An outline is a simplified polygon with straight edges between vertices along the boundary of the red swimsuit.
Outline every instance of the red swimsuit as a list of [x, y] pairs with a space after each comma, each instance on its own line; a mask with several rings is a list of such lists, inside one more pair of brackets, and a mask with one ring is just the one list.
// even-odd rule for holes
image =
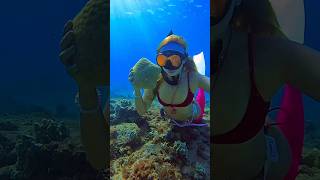
[[188, 87], [188, 92], [186, 98], [182, 103], [178, 104], [168, 104], [162, 101], [159, 94], [159, 91], [157, 91], [157, 97], [160, 104], [167, 107], [185, 107], [192, 103], [193, 102], [194, 94], [193, 92], [192, 94], [192, 92], [189, 85], [189, 73], [187, 73]]
[[213, 136], [213, 140], [214, 144], [239, 144], [247, 141], [251, 139], [258, 134], [260, 130], [264, 127], [265, 122], [265, 118], [268, 112], [269, 112], [270, 102], [265, 102], [263, 98], [257, 89], [254, 77], [254, 69], [255, 49], [254, 38], [252, 34], [249, 34], [248, 38], [248, 42], [249, 64], [250, 74], [251, 90], [250, 97], [246, 112], [242, 120], [235, 128], [228, 132], [224, 134], [218, 135]]

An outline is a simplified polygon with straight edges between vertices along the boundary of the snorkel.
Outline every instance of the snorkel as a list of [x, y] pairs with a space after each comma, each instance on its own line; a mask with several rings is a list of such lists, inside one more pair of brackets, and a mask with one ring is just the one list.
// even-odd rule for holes
[[227, 30], [229, 26], [233, 16], [236, 8], [241, 4], [241, 0], [230, 0], [229, 4], [230, 4], [226, 13], [223, 18], [219, 21], [214, 20], [217, 18], [213, 17], [212, 16], [211, 22], [212, 24], [211, 28], [212, 28], [211, 32], [213, 41], [214, 42], [218, 39], [222, 37], [223, 35]]

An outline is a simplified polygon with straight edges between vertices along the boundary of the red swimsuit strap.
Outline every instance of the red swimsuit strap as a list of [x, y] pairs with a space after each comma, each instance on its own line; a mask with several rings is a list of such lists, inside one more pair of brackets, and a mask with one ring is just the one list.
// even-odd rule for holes
[[242, 120], [235, 128], [228, 132], [224, 134], [213, 136], [213, 144], [239, 144], [245, 142], [249, 140], [258, 134], [260, 130], [264, 127], [265, 122], [265, 118], [268, 112], [270, 106], [270, 102], [265, 102], [263, 98], [259, 92], [256, 86], [254, 75], [254, 71], [255, 49], [255, 45], [254, 43], [255, 39], [253, 34], [249, 34], [248, 39], [249, 66], [250, 72], [251, 91], [247, 108], [246, 112]]
[[185, 107], [192, 103], [194, 96], [194, 95], [191, 90], [190, 88], [189, 81], [189, 72], [187, 73], [188, 87], [188, 91], [186, 99], [181, 103], [179, 104], [168, 104], [161, 100], [159, 93], [159, 90], [157, 90], [157, 97], [160, 104], [164, 106], [175, 107]]

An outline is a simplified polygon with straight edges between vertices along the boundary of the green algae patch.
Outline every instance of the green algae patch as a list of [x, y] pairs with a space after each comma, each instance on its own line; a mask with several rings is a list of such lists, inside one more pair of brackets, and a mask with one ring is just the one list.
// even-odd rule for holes
[[136, 86], [146, 89], [153, 89], [156, 87], [156, 83], [159, 78], [159, 77], [161, 70], [159, 67], [147, 59], [145, 58], [141, 58], [134, 66], [132, 69], [132, 73], [134, 74], [134, 80], [136, 84]]
[[138, 133], [139, 135], [140, 128], [134, 123], [123, 123], [119, 125], [117, 125], [115, 126], [116, 132], [117, 144], [122, 145], [129, 144], [131, 142], [135, 141], [139, 138]]
[[109, 25], [107, 18], [108, 18], [108, 5], [106, 0], [90, 0], [81, 11], [73, 20], [73, 25], [75, 36], [75, 42], [77, 46], [77, 52], [75, 60], [80, 72], [91, 79], [94, 84], [99, 85], [107, 85], [107, 81], [109, 78], [109, 73], [107, 73], [107, 68], [109, 56], [107, 52], [109, 51], [109, 37], [108, 33]]

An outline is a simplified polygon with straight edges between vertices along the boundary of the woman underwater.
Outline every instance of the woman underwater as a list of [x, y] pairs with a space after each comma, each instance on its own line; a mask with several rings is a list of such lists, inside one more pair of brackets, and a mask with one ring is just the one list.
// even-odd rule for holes
[[[212, 88], [214, 105], [211, 117], [213, 117], [213, 176], [215, 180], [237, 180], [268, 179], [272, 180], [295, 179], [297, 172], [289, 172], [291, 162], [295, 157], [290, 149], [290, 145], [278, 126], [265, 127], [270, 101], [277, 91], [285, 84], [289, 84], [318, 101], [320, 101], [320, 53], [307, 47], [287, 39], [280, 30], [270, 2], [266, 0], [211, 0], [211, 49], [214, 67], [212, 70], [214, 74]], [[290, 124], [290, 119], [286, 123]]]
[[[211, 116], [214, 122], [213, 169], [213, 176], [215, 180], [247, 180], [264, 178], [274, 180], [283, 180], [288, 171], [292, 159], [288, 142], [276, 126], [271, 126], [268, 134], [274, 138], [277, 144], [278, 156], [277, 162], [266, 163], [266, 154], [267, 148], [264, 128], [264, 124], [269, 107], [269, 102], [283, 84], [290, 84], [316, 100], [320, 101], [320, 53], [305, 46], [290, 41], [284, 37], [278, 27], [269, 2], [265, 0], [212, 0], [211, 40], [212, 48], [212, 62], [215, 66], [210, 71], [216, 71], [213, 77], [211, 85], [214, 106]], [[72, 23], [67, 23], [65, 31], [65, 35], [61, 43], [62, 49], [60, 56], [62, 61], [67, 67], [69, 73], [78, 82], [81, 108], [81, 130], [83, 141], [91, 163], [97, 168], [104, 168], [109, 153], [101, 147], [101, 143], [107, 145], [106, 121], [101, 112], [101, 108], [97, 109], [97, 98], [95, 85], [89, 86], [90, 82], [81, 72], [72, 71], [76, 66], [68, 61], [74, 58], [76, 44], [72, 39], [73, 34]], [[159, 97], [166, 104], [181, 104], [189, 93], [186, 68], [182, 68], [182, 74], [178, 84], [172, 87], [165, 81], [159, 85]], [[165, 106], [166, 114], [179, 121], [190, 121], [193, 112], [192, 103], [185, 107], [170, 108]], [[139, 92], [139, 87], [135, 87], [136, 105], [139, 113], [144, 113], [150, 105], [153, 98], [157, 93], [146, 89], [142, 98]], [[196, 88], [200, 87], [209, 92], [209, 79], [199, 76], [195, 71], [189, 74], [190, 81], [190, 94], [195, 92]], [[173, 99], [173, 94], [171, 90], [178, 91]], [[237, 127], [246, 127], [241, 130]]]
[[[197, 72], [196, 66], [192, 58], [189, 57], [187, 51], [187, 45], [183, 38], [170, 32], [168, 36], [161, 42], [157, 50], [156, 60], [161, 69], [161, 74], [155, 89], [144, 89], [143, 97], [141, 93], [141, 87], [136, 86], [135, 75], [131, 70], [129, 75], [129, 79], [134, 88], [135, 103], [137, 111], [141, 115], [147, 111], [151, 104], [155, 96], [157, 96], [158, 100], [163, 106], [164, 108], [161, 114], [170, 118], [174, 124], [181, 127], [186, 126], [202, 126], [201, 122], [204, 110], [204, 90], [209, 93], [210, 87], [210, 82], [209, 78]], [[197, 101], [194, 100], [194, 93], [199, 87], [200, 89], [197, 97]]]

